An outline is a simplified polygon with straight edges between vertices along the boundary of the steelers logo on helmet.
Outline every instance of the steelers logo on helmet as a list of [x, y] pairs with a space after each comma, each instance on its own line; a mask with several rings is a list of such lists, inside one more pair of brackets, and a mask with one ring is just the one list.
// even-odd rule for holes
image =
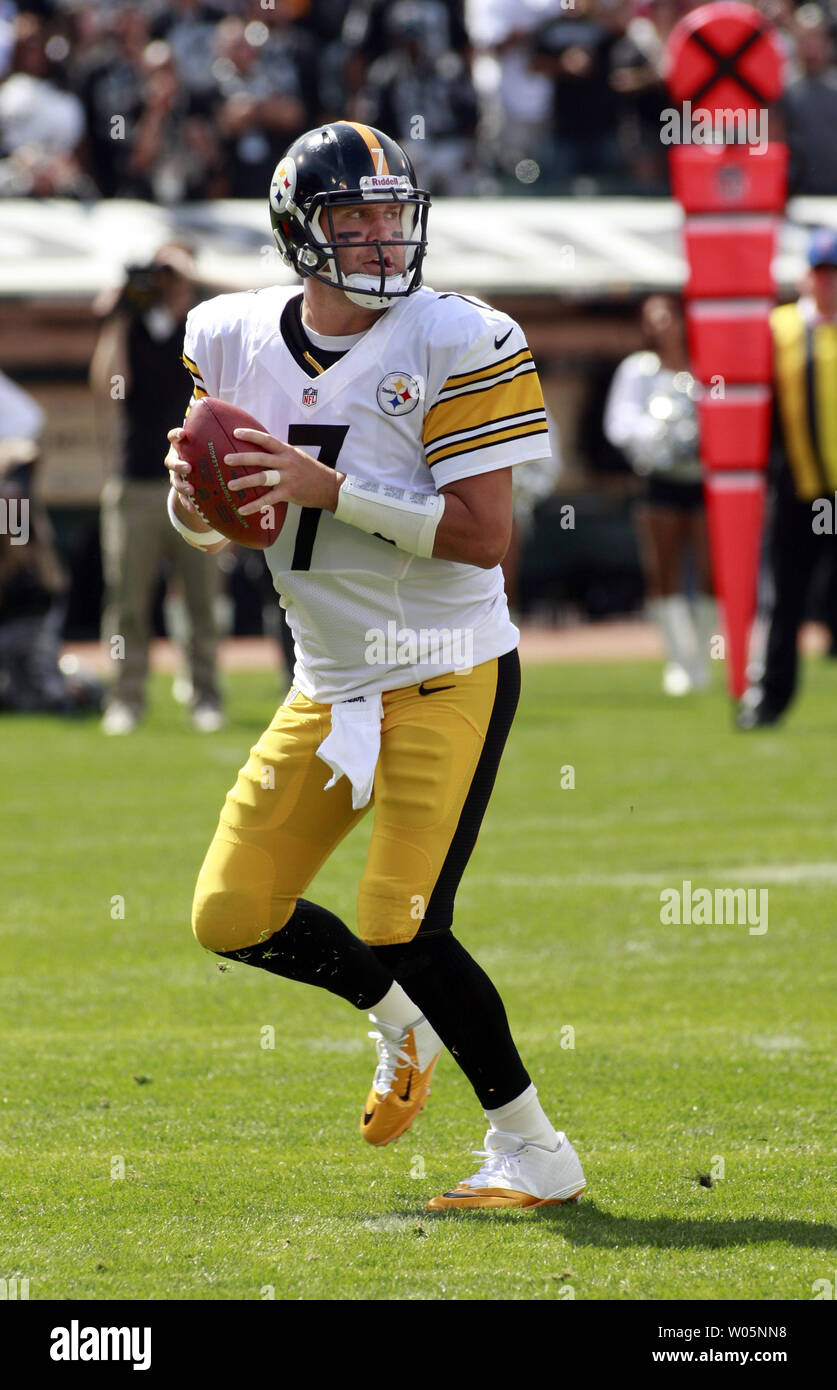
[[280, 163], [275, 170], [270, 189], [270, 203], [275, 212], [281, 215], [293, 202], [297, 179], [295, 162], [292, 157], [286, 156]]
[[387, 414], [393, 416], [403, 416], [415, 409], [421, 399], [422, 389], [420, 382], [406, 373], [393, 372], [386, 375], [377, 388], [377, 401], [380, 408]]

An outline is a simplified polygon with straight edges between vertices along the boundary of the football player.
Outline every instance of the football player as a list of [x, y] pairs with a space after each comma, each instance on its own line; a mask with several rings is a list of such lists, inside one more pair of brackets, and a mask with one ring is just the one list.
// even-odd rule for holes
[[[268, 431], [236, 430], [242, 448], [227, 463], [262, 467], [243, 481], [271, 489], [242, 513], [288, 503], [287, 520], [265, 556], [295, 640], [294, 686], [253, 749], [225, 803], [195, 889], [192, 927], [200, 943], [224, 957], [332, 991], [372, 1017], [379, 1061], [359, 1126], [366, 1142], [381, 1146], [403, 1135], [426, 1102], [437, 1057], [446, 1046], [474, 1088], [489, 1125], [479, 1171], [429, 1203], [430, 1208], [527, 1207], [578, 1199], [586, 1182], [570, 1140], [546, 1116], [515, 1045], [497, 988], [451, 932], [455, 894], [479, 832], [519, 696], [518, 632], [509, 619], [500, 564], [511, 536], [511, 467], [548, 456], [547, 427], [538, 375], [522, 331], [513, 320], [478, 300], [422, 287], [429, 194], [417, 188], [411, 162], [399, 145], [378, 129], [337, 121], [299, 137], [278, 163], [270, 190], [270, 217], [280, 254], [303, 280], [299, 286], [224, 295], [197, 306], [187, 322], [184, 357], [198, 399], [207, 393], [251, 412]], [[357, 935], [325, 907], [301, 896], [327, 857], [372, 804], [375, 824], [357, 899]], [[188, 542], [214, 552], [226, 542], [201, 519], [174, 428], [169, 436], [170, 517]]]

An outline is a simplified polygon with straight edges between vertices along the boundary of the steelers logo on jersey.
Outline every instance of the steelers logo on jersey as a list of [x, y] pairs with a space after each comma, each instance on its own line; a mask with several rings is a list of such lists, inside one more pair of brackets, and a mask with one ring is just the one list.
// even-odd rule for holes
[[270, 202], [276, 213], [281, 214], [292, 203], [297, 181], [295, 163], [292, 158], [286, 158], [276, 169], [270, 188]]
[[405, 373], [394, 372], [387, 375], [377, 387], [377, 400], [380, 407], [385, 413], [394, 416], [403, 416], [415, 409], [421, 397], [421, 388], [419, 382], [413, 377]]

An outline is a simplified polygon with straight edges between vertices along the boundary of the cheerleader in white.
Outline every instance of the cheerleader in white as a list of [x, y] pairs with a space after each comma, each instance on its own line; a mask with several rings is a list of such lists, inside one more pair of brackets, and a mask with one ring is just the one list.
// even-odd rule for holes
[[[695, 403], [700, 388], [690, 373], [681, 308], [675, 298], [654, 294], [643, 304], [642, 325], [650, 348], [628, 355], [615, 372], [605, 409], [604, 432], [609, 441], [624, 452], [636, 473], [645, 480], [645, 494], [635, 513], [649, 612], [661, 631], [667, 656], [662, 685], [668, 695], [681, 695], [708, 685], [710, 642], [717, 629], [716, 605], [713, 597], [698, 445]], [[691, 604], [684, 591], [683, 563], [690, 550], [694, 557], [697, 591]]]

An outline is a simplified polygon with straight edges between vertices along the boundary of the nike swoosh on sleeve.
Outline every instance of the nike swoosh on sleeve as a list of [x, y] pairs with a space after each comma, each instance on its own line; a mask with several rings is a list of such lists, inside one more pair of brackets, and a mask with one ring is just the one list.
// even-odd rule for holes
[[511, 327], [502, 338], [495, 336], [494, 343], [495, 349], [500, 349], [510, 336], [513, 330]]

